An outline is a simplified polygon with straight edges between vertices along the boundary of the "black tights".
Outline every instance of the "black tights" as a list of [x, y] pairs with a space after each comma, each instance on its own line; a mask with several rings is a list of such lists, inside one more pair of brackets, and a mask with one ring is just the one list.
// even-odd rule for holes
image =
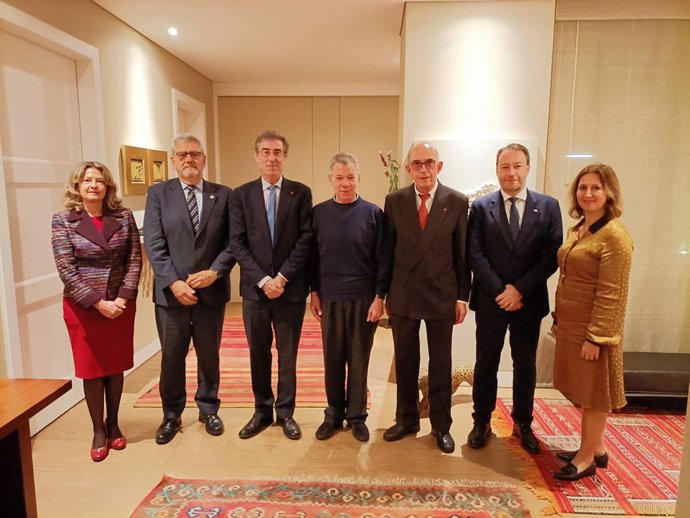
[[[94, 435], [92, 448], [97, 448], [105, 446], [107, 438], [117, 438], [122, 436], [118, 422], [118, 414], [121, 397], [123, 390], [124, 376], [122, 372], [110, 376], [83, 380], [83, 384], [86, 402], [92, 422]], [[107, 416], [104, 423], [104, 400]]]

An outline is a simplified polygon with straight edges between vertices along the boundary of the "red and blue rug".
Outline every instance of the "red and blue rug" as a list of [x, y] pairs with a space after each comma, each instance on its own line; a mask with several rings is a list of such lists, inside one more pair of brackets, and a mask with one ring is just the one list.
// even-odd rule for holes
[[526, 518], [531, 516], [521, 498], [517, 487], [508, 484], [473, 481], [419, 481], [396, 484], [377, 481], [338, 482], [319, 480], [305, 481], [249, 480], [205, 480], [179, 479], [165, 476], [130, 516], [136, 518], [248, 517], [257, 518], [313, 517], [326, 518], [336, 517], [397, 518], [439, 517], [454, 518]]
[[550, 399], [535, 399], [533, 430], [541, 440], [544, 448], [540, 455], [529, 455], [520, 447], [517, 439], [512, 436], [511, 401], [499, 399], [492, 424], [497, 435], [505, 438], [510, 451], [525, 460], [524, 479], [538, 495], [549, 499], [557, 512], [623, 515], [672, 516], [675, 510], [682, 453], [685, 417], [682, 413], [659, 413], [637, 409], [609, 415], [605, 438], [610, 460], [608, 469], [597, 469], [597, 475], [574, 482], [558, 481], [552, 475], [564, 464], [555, 457], [555, 452], [561, 450], [576, 450], [579, 446], [581, 413], [568, 400]]

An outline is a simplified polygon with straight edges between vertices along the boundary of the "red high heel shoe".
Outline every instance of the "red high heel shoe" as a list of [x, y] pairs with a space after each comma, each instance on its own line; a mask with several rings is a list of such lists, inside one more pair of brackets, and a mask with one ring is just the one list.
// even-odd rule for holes
[[96, 462], [100, 462], [104, 460], [108, 456], [109, 450], [108, 444], [106, 441], [106, 446], [101, 447], [97, 448], [92, 448], [90, 451], [90, 456], [92, 461]]
[[108, 441], [110, 449], [111, 448], [115, 450], [123, 450], [126, 448], [127, 442], [126, 437], [122, 436], [111, 440], [110, 438]]

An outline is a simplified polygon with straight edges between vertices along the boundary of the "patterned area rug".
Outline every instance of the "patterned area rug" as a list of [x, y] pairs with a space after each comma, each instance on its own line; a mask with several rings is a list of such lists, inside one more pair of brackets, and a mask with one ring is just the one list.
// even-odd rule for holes
[[[673, 516], [677, 497], [685, 420], [683, 413], [658, 413], [637, 409], [609, 416], [606, 432], [606, 442], [610, 459], [608, 469], [597, 469], [597, 475], [574, 482], [557, 481], [552, 475], [564, 464], [556, 458], [554, 452], [560, 450], [576, 450], [579, 446], [581, 412], [566, 400], [535, 399], [533, 430], [542, 441], [545, 451], [535, 457], [526, 453], [515, 438], [506, 439], [507, 447], [526, 461], [524, 479], [538, 495], [548, 497], [558, 512], [622, 515]], [[512, 421], [510, 417], [512, 402], [499, 399], [493, 422], [496, 434], [500, 437], [509, 437], [512, 431]]]
[[508, 484], [473, 481], [418, 481], [393, 485], [370, 482], [329, 482], [321, 480], [301, 481], [280, 481], [258, 480], [249, 481], [177, 479], [165, 476], [132, 514], [132, 518], [245, 517], [261, 518], [268, 517], [293, 517], [346, 518], [350, 517], [385, 518], [445, 517], [462, 518], [525, 518], [531, 516], [521, 498], [517, 487]]
[[[221, 384], [219, 394], [222, 407], [254, 407], [254, 398], [252, 392], [249, 359], [249, 351], [241, 317], [227, 317], [224, 323], [220, 352], [220, 364]], [[300, 340], [297, 364], [297, 388], [296, 405], [303, 407], [323, 407], [327, 406], [324, 384], [324, 372], [322, 342], [320, 324], [314, 318], [305, 318]], [[197, 362], [193, 347], [187, 357], [186, 370], [186, 383], [187, 403], [193, 407], [196, 388]], [[136, 400], [134, 407], [161, 407], [158, 383], [155, 379]], [[273, 345], [273, 385], [275, 394], [277, 383], [277, 353]]]

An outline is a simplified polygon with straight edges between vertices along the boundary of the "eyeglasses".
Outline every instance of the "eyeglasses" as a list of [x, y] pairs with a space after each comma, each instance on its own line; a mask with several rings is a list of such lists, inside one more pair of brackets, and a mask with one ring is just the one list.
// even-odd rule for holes
[[431, 170], [437, 165], [437, 161], [433, 159], [428, 159], [425, 161], [414, 160], [410, 162], [410, 166], [413, 170], [417, 171], [421, 170], [422, 166], [425, 166], [427, 170]]
[[203, 156], [203, 153], [199, 151], [183, 151], [179, 152], [176, 152], [175, 155], [179, 160], [185, 160], [187, 156], [189, 156], [194, 160], [196, 160]]
[[280, 149], [273, 149], [263, 148], [259, 150], [259, 155], [260, 155], [264, 158], [269, 158], [267, 157], [273, 156], [279, 158], [281, 158], [285, 156], [284, 150]]

